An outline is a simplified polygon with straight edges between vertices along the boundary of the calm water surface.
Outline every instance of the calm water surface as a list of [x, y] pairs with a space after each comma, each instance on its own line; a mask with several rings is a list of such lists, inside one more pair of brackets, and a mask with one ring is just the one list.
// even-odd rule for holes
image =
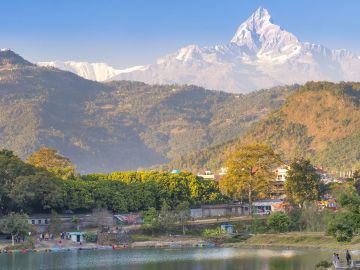
[[303, 251], [289, 250], [251, 249], [223, 248], [214, 248], [210, 249], [148, 249], [144, 250], [134, 249], [114, 251], [108, 250], [49, 253], [9, 254], [0, 254], [0, 270], [37, 270], [60, 269], [82, 269], [103, 270], [114, 269], [121, 270], [125, 269], [130, 270], [213, 270], [217, 269], [232, 270], [305, 270], [314, 269], [315, 264], [324, 259], [330, 260], [332, 255], [328, 252], [314, 250], [307, 250]]

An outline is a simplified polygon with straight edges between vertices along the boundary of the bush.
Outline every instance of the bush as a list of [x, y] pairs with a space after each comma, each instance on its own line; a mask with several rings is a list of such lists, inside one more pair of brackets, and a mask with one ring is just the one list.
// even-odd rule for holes
[[277, 232], [287, 232], [289, 229], [291, 223], [290, 219], [286, 214], [282, 213], [274, 213], [268, 218], [267, 223], [268, 226], [270, 230]]
[[327, 233], [332, 236], [335, 237], [338, 242], [350, 242], [354, 234], [354, 229], [356, 226], [354, 223], [354, 215], [351, 213], [338, 213], [334, 215], [333, 215], [332, 219], [328, 222], [327, 227]]
[[353, 230], [348, 224], [334, 223], [330, 223], [328, 229], [328, 233], [334, 237], [335, 237], [338, 242], [350, 242], [353, 236]]
[[84, 234], [84, 238], [86, 242], [97, 242], [97, 235], [93, 233], [88, 232]]
[[289, 231], [300, 231], [303, 229], [300, 223], [300, 220], [302, 216], [302, 212], [301, 209], [297, 208], [293, 208], [287, 213], [289, 218], [290, 218], [291, 223], [289, 227]]
[[333, 264], [331, 262], [324, 260], [316, 264], [316, 269], [327, 269], [331, 267], [332, 267]]
[[226, 232], [226, 231], [220, 228], [215, 228], [217, 229], [205, 229], [203, 232], [203, 237], [204, 237], [208, 240], [212, 242], [222, 242], [228, 238], [229, 236]]
[[250, 232], [253, 233], [257, 234], [258, 233], [265, 233], [269, 231], [269, 229], [266, 222], [266, 219], [260, 218], [255, 218], [252, 222], [251, 226], [250, 227]]

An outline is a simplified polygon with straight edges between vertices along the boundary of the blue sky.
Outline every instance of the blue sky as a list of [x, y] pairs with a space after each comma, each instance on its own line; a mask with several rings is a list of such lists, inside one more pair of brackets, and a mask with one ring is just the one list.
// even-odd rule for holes
[[0, 20], [0, 48], [10, 48], [32, 61], [67, 60], [98, 62], [105, 62], [120, 68], [134, 65], [154, 63], [157, 58], [189, 44], [212, 45], [225, 43], [229, 41], [240, 23], [250, 16], [253, 11], [260, 6], [267, 8], [272, 16], [274, 23], [295, 34], [300, 40], [319, 43], [331, 48], [347, 48], [360, 54], [360, 1], [354, 0], [341, 1], [331, 0], [275, 0], [271, 1], [249, 0], [56, 0], [0, 0], [1, 13]]

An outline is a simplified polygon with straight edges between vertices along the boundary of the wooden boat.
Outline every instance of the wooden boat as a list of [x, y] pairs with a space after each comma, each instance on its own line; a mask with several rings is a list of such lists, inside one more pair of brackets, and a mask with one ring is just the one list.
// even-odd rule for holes
[[113, 245], [112, 248], [114, 250], [119, 250], [128, 248], [128, 246], [126, 245]]

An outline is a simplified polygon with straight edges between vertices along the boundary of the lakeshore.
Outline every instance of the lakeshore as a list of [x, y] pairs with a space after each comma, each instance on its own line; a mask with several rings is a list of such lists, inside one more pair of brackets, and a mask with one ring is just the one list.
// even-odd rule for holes
[[357, 236], [353, 238], [351, 242], [340, 242], [336, 241], [333, 237], [327, 235], [323, 232], [290, 232], [288, 233], [264, 234], [260, 234], [254, 235], [247, 239], [246, 240], [234, 243], [224, 243], [223, 246], [226, 247], [242, 247], [265, 248], [278, 248], [289, 249], [293, 248], [308, 249], [316, 249], [339, 250], [360, 250], [360, 237]]
[[[210, 248], [214, 247], [221, 248], [243, 248], [262, 249], [266, 248], [277, 249], [314, 249], [334, 251], [342, 251], [347, 249], [352, 250], [360, 250], [360, 237], [355, 237], [350, 243], [341, 243], [336, 241], [333, 237], [325, 235], [323, 232], [291, 232], [289, 233], [267, 234], [261, 234], [253, 235], [245, 240], [238, 240], [235, 238], [230, 238], [222, 243], [215, 243], [207, 240], [201, 237], [183, 236], [160, 236], [152, 237], [144, 235], [137, 235], [133, 238], [137, 239], [126, 245], [100, 245], [93, 243], [84, 243], [80, 246], [78, 243], [64, 242], [60, 245], [58, 240], [52, 241], [44, 241], [40, 244], [36, 244], [34, 249], [17, 249], [9, 251], [9, 253], [23, 253], [35, 251], [36, 252], [49, 252], [72, 251], [78, 250], [129, 249], [168, 248], [174, 249], [181, 248]], [[0, 251], [4, 252], [9, 243], [0, 243]]]

